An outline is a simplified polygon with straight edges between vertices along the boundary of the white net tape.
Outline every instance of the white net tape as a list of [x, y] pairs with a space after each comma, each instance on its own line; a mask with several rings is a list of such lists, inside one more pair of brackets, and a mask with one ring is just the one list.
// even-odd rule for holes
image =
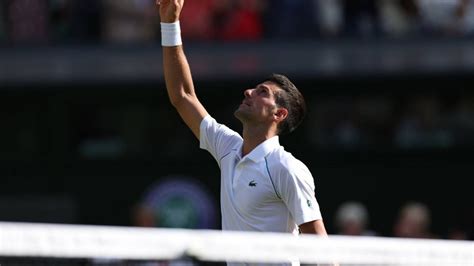
[[337, 262], [341, 264], [376, 265], [474, 265], [474, 241], [399, 239], [401, 238], [332, 236], [325, 238], [309, 235], [293, 236], [288, 234], [268, 233], [226, 232], [207, 230], [193, 230], [123, 227], [70, 225], [18, 223], [0, 223], [0, 256], [9, 257], [93, 258], [107, 258], [137, 260], [171, 260], [189, 256], [205, 261], [223, 261], [272, 263], [294, 261], [311, 264]]

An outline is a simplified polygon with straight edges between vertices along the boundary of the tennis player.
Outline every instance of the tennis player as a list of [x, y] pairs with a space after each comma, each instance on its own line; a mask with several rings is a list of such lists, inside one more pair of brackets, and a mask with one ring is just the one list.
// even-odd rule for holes
[[253, 88], [245, 90], [242, 103], [233, 114], [244, 125], [242, 135], [217, 122], [208, 113], [196, 96], [191, 73], [182, 45], [179, 20], [185, 0], [158, 0], [161, 23], [164, 69], [164, 73], [168, 94], [171, 102], [187, 125], [199, 140], [201, 148], [209, 151], [216, 160], [221, 170], [221, 206], [223, 230], [231, 230], [269, 232], [280, 232], [327, 235], [315, 194], [314, 180], [308, 168], [284, 149], [279, 143], [279, 135], [292, 132], [301, 122], [305, 114], [305, 103], [301, 94], [289, 79], [282, 75], [274, 74]]

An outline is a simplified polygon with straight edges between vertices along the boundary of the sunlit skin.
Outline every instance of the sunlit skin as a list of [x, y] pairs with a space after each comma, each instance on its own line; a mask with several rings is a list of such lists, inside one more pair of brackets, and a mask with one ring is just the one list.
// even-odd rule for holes
[[277, 85], [272, 82], [267, 81], [257, 85], [255, 88], [244, 90], [244, 98], [241, 104], [233, 114], [242, 122], [243, 128], [243, 132], [242, 133], [244, 141], [242, 152], [243, 157], [247, 154], [254, 148], [264, 141], [278, 134], [278, 124], [282, 122], [288, 115], [288, 110], [285, 108], [277, 106], [275, 101], [277, 92], [282, 90]]

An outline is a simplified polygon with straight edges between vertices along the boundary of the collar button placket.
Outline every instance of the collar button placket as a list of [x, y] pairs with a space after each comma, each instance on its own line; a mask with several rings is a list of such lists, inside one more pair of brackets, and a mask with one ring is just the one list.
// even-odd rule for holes
[[233, 187], [236, 187], [237, 185], [238, 180], [241, 174], [242, 169], [243, 165], [242, 164], [242, 160], [239, 159], [241, 158], [236, 157], [236, 163], [234, 171], [233, 180]]

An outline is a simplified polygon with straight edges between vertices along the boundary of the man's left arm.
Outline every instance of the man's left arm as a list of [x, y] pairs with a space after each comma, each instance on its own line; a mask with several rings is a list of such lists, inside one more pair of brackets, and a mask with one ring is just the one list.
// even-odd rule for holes
[[317, 234], [321, 236], [327, 236], [327, 231], [326, 231], [324, 223], [322, 219], [320, 220], [316, 220], [301, 224], [302, 225], [299, 225], [300, 232], [303, 234]]

